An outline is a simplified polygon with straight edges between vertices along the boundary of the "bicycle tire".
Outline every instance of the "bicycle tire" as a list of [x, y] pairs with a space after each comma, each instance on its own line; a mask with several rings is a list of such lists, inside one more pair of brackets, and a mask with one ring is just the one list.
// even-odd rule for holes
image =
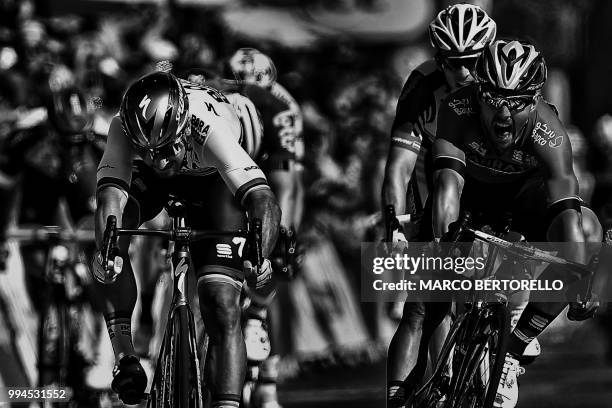
[[[41, 316], [39, 326], [39, 355], [38, 384], [41, 388], [52, 384], [56, 386], [65, 387], [66, 383], [68, 365], [70, 361], [70, 319], [68, 306], [62, 302], [51, 301], [45, 307], [44, 311]], [[42, 356], [49, 355], [53, 356], [53, 360], [51, 367], [55, 367], [54, 373], [50, 374], [50, 366], [45, 365], [41, 362]], [[62, 407], [67, 406], [67, 403], [61, 402], [52, 402], [46, 401], [40, 406], [45, 407]], [[53, 320], [53, 314], [55, 318], [57, 327], [57, 337], [51, 335], [50, 330], [51, 321]]]
[[471, 334], [463, 360], [455, 382], [458, 386], [449, 398], [450, 406], [465, 408], [491, 408], [494, 402], [504, 363], [510, 329], [510, 321], [509, 314], [505, 305], [500, 303], [491, 303], [484, 306], [481, 312], [476, 326]]
[[436, 408], [441, 399], [444, 397], [445, 390], [449, 385], [447, 382], [449, 378], [445, 375], [447, 371], [446, 368], [453, 363], [454, 351], [466, 328], [467, 319], [465, 314], [458, 316], [451, 326], [440, 353], [435, 367], [431, 376], [428, 380], [416, 393], [412, 406], [415, 408]]
[[195, 338], [192, 334], [193, 318], [190, 314], [190, 310], [185, 306], [178, 306], [175, 311], [175, 315], [173, 320], [174, 330], [174, 346], [175, 352], [174, 375], [173, 386], [171, 390], [173, 395], [174, 407], [185, 408], [197, 408], [201, 407], [201, 393], [200, 382], [198, 378], [199, 368], [197, 365], [197, 357], [195, 347]]
[[170, 407], [172, 403], [170, 399], [172, 394], [170, 390], [172, 386], [172, 382], [174, 367], [174, 325], [170, 323], [174, 321], [174, 314], [172, 310], [169, 314], [166, 327], [159, 354], [147, 404], [148, 408], [162, 408]]

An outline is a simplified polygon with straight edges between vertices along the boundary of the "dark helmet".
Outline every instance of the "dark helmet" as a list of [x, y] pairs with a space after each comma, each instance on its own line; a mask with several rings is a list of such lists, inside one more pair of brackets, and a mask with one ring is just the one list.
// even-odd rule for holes
[[125, 132], [134, 145], [148, 149], [157, 149], [177, 140], [188, 123], [188, 115], [189, 107], [187, 94], [177, 77], [167, 72], [157, 72], [144, 76], [129, 87], [124, 96], [121, 104], [120, 115]]
[[529, 42], [514, 40], [497, 40], [487, 47], [477, 61], [474, 74], [477, 82], [484, 88], [493, 89], [510, 94], [536, 94], [542, 89], [547, 77], [547, 70], [545, 60], [539, 51]]
[[49, 120], [59, 132], [66, 134], [74, 134], [81, 133], [90, 129], [93, 123], [93, 104], [84, 95], [81, 90], [76, 87], [68, 87], [52, 93], [49, 98], [48, 109]]

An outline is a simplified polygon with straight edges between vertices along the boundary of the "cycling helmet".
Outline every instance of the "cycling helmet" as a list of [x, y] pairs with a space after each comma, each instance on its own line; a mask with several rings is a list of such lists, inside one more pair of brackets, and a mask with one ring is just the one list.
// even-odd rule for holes
[[51, 93], [47, 108], [49, 120], [55, 127], [60, 132], [64, 134], [77, 134], [89, 130], [93, 123], [93, 104], [87, 100], [81, 90], [75, 87], [68, 87]]
[[528, 42], [515, 40], [497, 40], [488, 47], [477, 61], [474, 74], [477, 81], [483, 88], [491, 88], [506, 94], [521, 94], [534, 95], [540, 91], [547, 79], [547, 70], [544, 58], [536, 48]]
[[496, 23], [489, 17], [485, 11], [478, 6], [467, 4], [457, 4], [448, 7], [440, 12], [434, 20], [429, 24], [429, 31], [430, 41], [433, 47], [446, 56], [456, 56], [477, 55], [495, 38], [496, 32]]
[[276, 67], [272, 61], [268, 56], [253, 48], [239, 48], [228, 60], [227, 67], [233, 76], [238, 80], [256, 84], [263, 87], [269, 87], [276, 81], [277, 75]]
[[148, 149], [157, 149], [175, 141], [180, 138], [183, 130], [188, 123], [189, 104], [187, 95], [178, 78], [168, 72], [156, 72], [143, 77], [129, 87], [124, 96], [121, 104], [120, 115], [125, 132], [135, 146]]

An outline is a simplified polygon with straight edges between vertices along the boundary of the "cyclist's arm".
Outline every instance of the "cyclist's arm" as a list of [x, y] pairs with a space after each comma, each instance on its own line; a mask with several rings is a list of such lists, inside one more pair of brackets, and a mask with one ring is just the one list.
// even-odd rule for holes
[[457, 147], [453, 143], [443, 138], [439, 137], [435, 140], [433, 151], [434, 155], [433, 192], [433, 211], [432, 216], [433, 228], [435, 237], [439, 238], [448, 231], [448, 226], [459, 218], [460, 206], [460, 199], [464, 183], [464, 179], [463, 175], [466, 165], [464, 152]]
[[[548, 224], [547, 239], [554, 242], [584, 242], [585, 239], [581, 223], [581, 202], [579, 198], [578, 182], [573, 170], [571, 146], [566, 132], [562, 125], [549, 108], [544, 107], [543, 112], [548, 122], [545, 129], [542, 122], [538, 122], [532, 133], [532, 144], [535, 155], [542, 167], [548, 197], [547, 220]], [[586, 263], [586, 253], [578, 245], [575, 250], [563, 255], [574, 261]], [[535, 138], [546, 141], [542, 144], [535, 142]], [[545, 140], [537, 136], [545, 136]]]
[[392, 133], [392, 139], [385, 170], [385, 172], [382, 189], [382, 202], [384, 206], [393, 205], [397, 214], [404, 214], [406, 211], [406, 195], [409, 182], [414, 169], [420, 147], [420, 138], [416, 136], [412, 133], [412, 124], [407, 124], [401, 129], [395, 129]]
[[121, 227], [123, 211], [127, 202], [132, 169], [132, 148], [128, 138], [124, 135], [120, 118], [114, 117], [110, 126], [105, 150], [97, 170], [97, 204], [95, 218], [96, 242], [100, 247], [106, 224], [106, 220], [109, 215], [115, 215], [117, 219], [117, 226]]
[[277, 239], [281, 212], [275, 197], [268, 184], [264, 174], [261, 170], [237, 142], [238, 138], [229, 136], [233, 133], [231, 128], [219, 121], [209, 134], [204, 151], [204, 161], [216, 167], [224, 181], [241, 204], [247, 211], [250, 218], [260, 218], [262, 222], [263, 255], [266, 257], [270, 255]]
[[408, 184], [412, 175], [421, 145], [421, 137], [416, 135], [414, 126], [420, 115], [427, 107], [427, 103], [431, 98], [431, 91], [425, 82], [423, 74], [417, 71], [413, 71], [404, 85], [397, 105], [395, 118], [392, 126], [391, 141], [382, 190], [382, 202], [383, 206], [393, 205], [397, 214], [404, 214], [406, 210], [406, 195]]
[[264, 129], [264, 137], [270, 137], [274, 139], [271, 143], [264, 143], [269, 149], [267, 152], [269, 156], [266, 166], [268, 169], [268, 177], [270, 185], [277, 198], [282, 211], [281, 224], [286, 227], [292, 227], [295, 214], [296, 195], [298, 194], [298, 189], [296, 173], [296, 152], [295, 152], [297, 136], [296, 122], [294, 113], [289, 110], [285, 110], [275, 115], [272, 121], [273, 125], [272, 129]]

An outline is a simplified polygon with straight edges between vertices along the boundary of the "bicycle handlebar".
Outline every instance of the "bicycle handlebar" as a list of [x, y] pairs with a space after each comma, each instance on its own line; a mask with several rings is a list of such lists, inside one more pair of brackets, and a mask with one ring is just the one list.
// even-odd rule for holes
[[104, 233], [103, 242], [100, 251], [105, 268], [108, 282], [114, 281], [112, 276], [114, 268], [108, 267], [108, 261], [114, 258], [118, 252], [117, 243], [119, 236], [130, 236], [134, 235], [149, 236], [160, 236], [174, 241], [188, 243], [210, 238], [221, 237], [246, 237], [249, 244], [248, 258], [253, 265], [262, 266], [264, 258], [262, 251], [262, 221], [256, 218], [250, 221], [248, 230], [219, 231], [217, 230], [199, 230], [186, 227], [175, 227], [166, 230], [150, 229], [124, 229], [116, 227], [116, 217], [113, 215], [109, 215]]
[[573, 271], [577, 273], [582, 277], [588, 276], [594, 273], [586, 268], [586, 266], [548, 253], [548, 252], [529, 246], [518, 243], [510, 242], [492, 235], [476, 229], [468, 228], [467, 230], [475, 235], [479, 239], [491, 244], [499, 247], [515, 255], [525, 259], [534, 260], [568, 267]]
[[14, 239], [23, 242], [43, 242], [56, 241], [65, 242], [88, 243], [93, 243], [95, 240], [95, 234], [94, 230], [80, 229], [74, 230], [68, 230], [55, 226], [43, 226], [45, 227], [17, 228], [9, 229], [5, 235], [7, 239]]

